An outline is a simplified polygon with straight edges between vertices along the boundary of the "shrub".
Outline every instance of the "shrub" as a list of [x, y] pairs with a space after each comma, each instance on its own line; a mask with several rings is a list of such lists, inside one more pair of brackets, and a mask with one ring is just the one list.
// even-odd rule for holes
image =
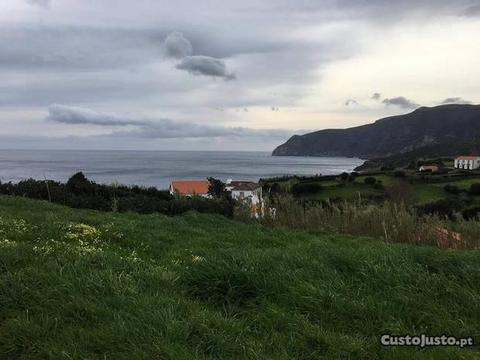
[[406, 177], [406, 175], [405, 171], [401, 170], [396, 170], [398, 171], [394, 171], [393, 175], [398, 178], [402, 178]]
[[342, 181], [346, 181], [348, 180], [350, 176], [347, 172], [344, 172], [340, 174], [340, 178]]
[[[368, 236], [394, 242], [401, 242], [457, 248], [476, 248], [480, 243], [480, 226], [478, 221], [467, 221], [459, 218], [452, 229], [452, 222], [434, 215], [422, 214], [408, 208], [404, 203], [384, 202], [374, 205], [363, 206], [359, 203], [348, 203], [344, 201], [337, 203], [303, 203], [295, 199], [284, 197], [270, 199], [271, 203], [265, 205], [276, 209], [274, 217], [266, 216], [259, 221], [271, 226], [282, 227], [311, 229], [329, 232]], [[457, 204], [441, 202], [437, 204], [425, 206], [435, 213], [442, 207], [449, 209], [456, 208], [463, 203], [457, 201]], [[453, 237], [439, 236], [439, 228], [441, 232], [461, 233], [461, 241]]]
[[374, 177], [367, 177], [364, 179], [364, 183], [368, 185], [372, 185], [376, 183], [376, 178]]
[[450, 184], [448, 184], [444, 186], [445, 193], [446, 192], [450, 194], [455, 194], [455, 195], [460, 193], [461, 191], [457, 186]]
[[461, 201], [454, 199], [443, 199], [435, 202], [428, 203], [417, 207], [419, 212], [424, 215], [436, 215], [445, 218], [453, 219], [456, 212], [460, 211], [463, 205]]
[[480, 183], [472, 183], [469, 189], [469, 194], [472, 195], [480, 195]]
[[311, 194], [316, 193], [322, 190], [322, 186], [318, 183], [313, 183], [309, 182], [311, 183], [298, 183], [293, 185], [291, 190], [292, 194], [296, 195]]
[[478, 216], [480, 212], [480, 206], [475, 206], [462, 210], [461, 213], [462, 215], [465, 220], [478, 220]]
[[93, 183], [87, 179], [83, 173], [79, 172], [75, 174], [67, 181], [66, 186], [68, 190], [74, 194], [78, 195], [79, 194], [90, 194], [94, 193], [95, 187]]

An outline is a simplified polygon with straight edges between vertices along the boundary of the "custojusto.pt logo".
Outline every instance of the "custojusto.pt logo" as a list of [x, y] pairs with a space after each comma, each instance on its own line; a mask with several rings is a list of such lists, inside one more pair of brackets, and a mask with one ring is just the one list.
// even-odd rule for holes
[[400, 336], [387, 334], [381, 335], [380, 341], [383, 346], [412, 346], [417, 347], [440, 346], [444, 346], [459, 347], [461, 348], [474, 345], [473, 337], [458, 337], [446, 335], [434, 336], [430, 336], [425, 334], [415, 335], [404, 335]]

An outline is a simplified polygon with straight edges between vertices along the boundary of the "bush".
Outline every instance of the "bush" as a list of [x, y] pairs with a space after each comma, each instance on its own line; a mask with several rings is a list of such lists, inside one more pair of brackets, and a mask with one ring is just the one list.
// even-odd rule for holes
[[78, 172], [69, 179], [66, 184], [66, 188], [71, 192], [76, 195], [83, 194], [93, 194], [95, 191], [95, 184], [88, 180], [82, 172]]
[[444, 218], [446, 217], [450, 219], [454, 219], [456, 212], [460, 211], [464, 204], [460, 201], [455, 199], [443, 199], [435, 202], [428, 203], [424, 205], [416, 207], [420, 214], [425, 215], [436, 215]]
[[278, 194], [282, 193], [281, 185], [277, 182], [272, 182], [274, 183], [267, 183], [263, 185], [264, 194], [265, 193], [274, 194]]
[[208, 192], [212, 197], [216, 197], [216, 198], [225, 196], [226, 194], [226, 184], [220, 180], [212, 177], [208, 177], [209, 187]]
[[293, 185], [291, 190], [292, 194], [296, 195], [311, 194], [316, 193], [322, 190], [322, 186], [318, 183], [313, 183], [309, 182], [311, 183], [298, 183]]
[[398, 171], [394, 171], [393, 175], [395, 176], [393, 177], [402, 178], [406, 177], [406, 173], [405, 172], [401, 170], [396, 170]]
[[474, 183], [470, 185], [469, 194], [471, 195], [480, 195], [480, 183]]
[[454, 194], [455, 195], [460, 193], [461, 191], [457, 186], [449, 184], [448, 184], [444, 186], [444, 191], [450, 194]]
[[480, 206], [474, 206], [476, 207], [472, 207], [462, 210], [461, 214], [465, 220], [478, 220], [478, 216], [480, 212]]
[[376, 178], [374, 177], [367, 177], [364, 179], [364, 183], [368, 185], [372, 185], [376, 183]]

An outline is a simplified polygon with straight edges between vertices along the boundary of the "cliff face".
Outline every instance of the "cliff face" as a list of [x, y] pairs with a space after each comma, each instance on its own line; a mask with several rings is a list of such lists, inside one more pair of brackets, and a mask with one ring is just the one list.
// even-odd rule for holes
[[[480, 105], [443, 105], [431, 108], [422, 107], [408, 114], [380, 119], [371, 124], [345, 129], [332, 129], [317, 131], [300, 136], [294, 135], [286, 142], [275, 149], [271, 155], [278, 156], [335, 156], [358, 157], [366, 159], [397, 157], [401, 154], [406, 154], [400, 158], [409, 158], [408, 154], [422, 154], [422, 156], [449, 156], [456, 155], [458, 151], [480, 151]], [[430, 148], [434, 153], [430, 154]]]

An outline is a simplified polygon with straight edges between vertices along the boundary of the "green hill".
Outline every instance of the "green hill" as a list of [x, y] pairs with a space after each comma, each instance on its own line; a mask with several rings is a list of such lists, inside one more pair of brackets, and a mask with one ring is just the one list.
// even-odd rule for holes
[[275, 230], [265, 227], [237, 223], [220, 216], [191, 213], [177, 217], [158, 215], [120, 214], [71, 209], [49, 203], [18, 198], [0, 197], [0, 359], [411, 359], [479, 359], [479, 348], [438, 347], [425, 349], [381, 347], [380, 334], [417, 334], [467, 336], [480, 336], [480, 253], [476, 251], [443, 251], [436, 248], [384, 243], [376, 240], [323, 234], [311, 231]]

